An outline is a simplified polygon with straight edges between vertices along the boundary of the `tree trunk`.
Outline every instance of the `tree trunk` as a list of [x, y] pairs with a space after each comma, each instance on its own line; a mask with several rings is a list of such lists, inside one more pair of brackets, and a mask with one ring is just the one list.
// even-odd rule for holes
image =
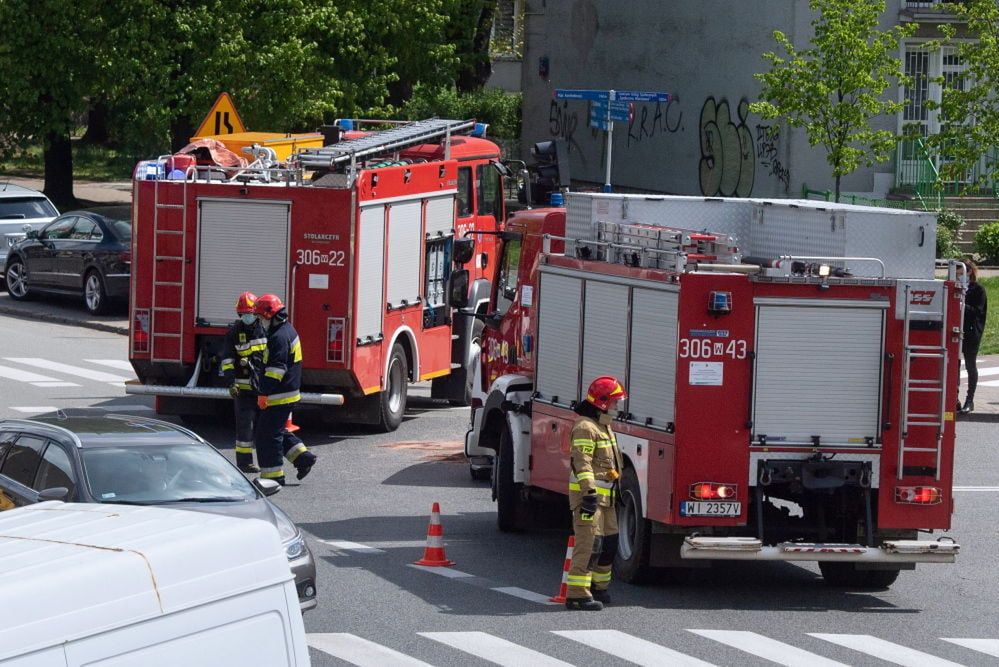
[[91, 107], [88, 112], [88, 120], [87, 129], [80, 141], [91, 144], [105, 144], [109, 141], [110, 137], [108, 121], [109, 111], [107, 105], [104, 101], [97, 101]]
[[44, 193], [62, 210], [75, 207], [77, 203], [73, 191], [73, 179], [72, 146], [69, 134], [65, 133], [50, 133], [46, 138], [44, 153], [44, 164], [45, 176]]
[[482, 88], [491, 74], [491, 62], [489, 54], [490, 40], [495, 12], [495, 2], [484, 2], [479, 16], [474, 37], [472, 43], [472, 52], [470, 61], [458, 74], [456, 85], [459, 92], [471, 92]]
[[841, 186], [841, 175], [837, 175], [835, 178], [835, 202], [838, 203], [840, 202]]
[[172, 120], [170, 129], [171, 139], [171, 148], [172, 152], [177, 152], [189, 143], [192, 136], [196, 128], [194, 126], [189, 116], [177, 116]]

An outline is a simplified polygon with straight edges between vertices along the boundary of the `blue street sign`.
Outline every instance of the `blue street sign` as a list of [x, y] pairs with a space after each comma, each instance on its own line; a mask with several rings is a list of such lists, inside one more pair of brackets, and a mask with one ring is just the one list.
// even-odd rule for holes
[[555, 94], [556, 99], [597, 100], [609, 100], [609, 91], [605, 90], [568, 89], [567, 89], [556, 89]]
[[662, 92], [626, 91], [616, 91], [616, 100], [628, 102], [669, 102], [672, 96], [668, 93]]
[[[556, 89], [555, 94], [556, 99], [569, 99], [595, 101], [604, 101], [612, 99], [608, 90], [574, 89]], [[669, 93], [663, 92], [635, 91], [615, 91], [615, 101], [630, 102], [668, 102], [672, 97]]]
[[606, 131], [610, 129], [610, 122], [604, 117], [596, 117], [591, 113], [589, 120], [589, 127], [596, 129]]
[[626, 122], [630, 120], [632, 111], [630, 103], [624, 102], [611, 102], [609, 116], [606, 102], [592, 102], [590, 108], [590, 116], [591, 122], [596, 116], [603, 120]]

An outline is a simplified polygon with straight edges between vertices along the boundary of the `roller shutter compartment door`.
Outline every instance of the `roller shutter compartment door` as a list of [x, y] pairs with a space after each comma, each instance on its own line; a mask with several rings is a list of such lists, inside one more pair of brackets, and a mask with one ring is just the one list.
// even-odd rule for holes
[[812, 444], [812, 436], [819, 436], [821, 445], [864, 445], [867, 438], [879, 439], [884, 311], [881, 307], [778, 305], [758, 305], [756, 354], [754, 378], [754, 442], [763, 434], [771, 444]]
[[630, 370], [627, 389], [629, 396], [627, 408], [635, 421], [657, 428], [666, 428], [669, 422], [674, 421], [678, 302], [678, 292], [635, 288], [632, 299], [631, 348]]
[[423, 251], [422, 206], [420, 201], [389, 205], [387, 284], [386, 296], [388, 307], [395, 308], [414, 305], [419, 302], [421, 288], [420, 267]]
[[363, 275], [357, 280], [357, 313], [356, 336], [358, 343], [370, 342], [381, 339], [383, 328], [384, 241], [384, 206], [363, 207], [360, 214], [358, 252], [358, 266]]
[[580, 394], [584, 394], [591, 381], [599, 376], [610, 375], [624, 383], [626, 379], [627, 351], [626, 341], [629, 303], [629, 286], [588, 280], [585, 284], [582, 371]]
[[196, 317], [203, 325], [228, 326], [236, 317], [234, 306], [239, 294], [248, 290], [260, 295], [270, 293], [277, 295], [288, 302], [290, 204], [274, 202], [203, 200], [199, 202], [198, 277]]
[[582, 279], [544, 273], [540, 277], [538, 308], [537, 385], [541, 400], [555, 402], [566, 405], [579, 398], [579, 376], [580, 310], [582, 295]]
[[452, 234], [455, 226], [455, 210], [454, 195], [429, 199], [426, 203], [426, 235], [429, 240], [441, 236]]

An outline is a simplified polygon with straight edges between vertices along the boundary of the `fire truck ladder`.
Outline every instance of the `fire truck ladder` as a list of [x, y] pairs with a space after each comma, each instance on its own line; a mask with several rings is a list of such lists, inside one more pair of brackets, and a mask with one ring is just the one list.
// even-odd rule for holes
[[[649, 225], [600, 221], [595, 223], [597, 243], [615, 251], [615, 257], [608, 256], [605, 260], [650, 268], [663, 268], [682, 271], [688, 263], [698, 262], [739, 263], [741, 257], [734, 238], [723, 234]], [[664, 265], [663, 258], [673, 261]], [[587, 241], [577, 241], [585, 245]]]
[[[185, 290], [177, 278], [183, 279], [185, 263], [187, 219], [187, 195], [189, 178], [184, 178], [182, 187], [178, 181], [167, 182], [157, 179], [154, 190], [152, 293], [150, 327], [151, 361], [180, 363], [183, 359], [183, 311]], [[158, 339], [177, 339], [176, 356], [159, 354], [164, 345], [156, 345]], [[180, 255], [163, 254], [162, 248], [164, 244], [171, 245], [167, 240], [172, 237], [180, 237]], [[157, 326], [158, 319], [176, 320], [180, 328], [178, 332], [160, 332]], [[181, 189], [182, 194], [181, 203], [171, 203], [168, 196], [161, 199], [161, 186], [172, 190]], [[167, 294], [171, 292], [179, 292], [179, 304], [176, 298], [171, 301]], [[179, 230], [175, 223], [178, 216], [171, 211], [181, 210]], [[158, 160], [165, 163], [169, 156], [163, 156]]]
[[[905, 472], [905, 458], [907, 453], [934, 453], [936, 461], [934, 471], [935, 479], [939, 481], [940, 477], [943, 437], [946, 421], [946, 380], [948, 373], [948, 363], [946, 345], [948, 334], [947, 330], [948, 302], [946, 291], [942, 294], [941, 335], [940, 345], [913, 345], [910, 339], [912, 316], [910, 305], [910, 286], [906, 285], [904, 291], [905, 304], [903, 326], [903, 342], [905, 359], [903, 365], [901, 416], [902, 420], [897, 472], [897, 478], [901, 480]], [[934, 393], [939, 395], [938, 411], [930, 413], [910, 413], [910, 397], [911, 393]], [[937, 427], [933, 447], [908, 445], [910, 427]], [[940, 377], [913, 379], [913, 363], [918, 359], [937, 360]]]
[[377, 132], [367, 136], [348, 140], [320, 148], [308, 148], [298, 153], [297, 158], [304, 167], [329, 169], [341, 165], [348, 165], [348, 172], [352, 183], [358, 168], [358, 161], [364, 158], [401, 150], [411, 146], [434, 142], [443, 138], [445, 145], [445, 159], [450, 158], [450, 136], [475, 129], [475, 120], [460, 121], [434, 118], [410, 123]]

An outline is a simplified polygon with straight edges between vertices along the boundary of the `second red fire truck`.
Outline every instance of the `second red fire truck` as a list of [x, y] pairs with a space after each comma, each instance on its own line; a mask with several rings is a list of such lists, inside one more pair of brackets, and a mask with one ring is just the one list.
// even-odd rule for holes
[[949, 530], [953, 508], [954, 406], [957, 400], [962, 295], [952, 279], [934, 280], [934, 222], [930, 216], [820, 203], [569, 193], [567, 207], [519, 211], [506, 224], [486, 330], [466, 452], [475, 477], [491, 476], [501, 530], [527, 528], [539, 502], [567, 495], [573, 407], [594, 377], [613, 374], [630, 394], [614, 427], [626, 463], [617, 493], [621, 534], [615, 575], [637, 583], [655, 569], [706, 567], [716, 560], [816, 561], [829, 583], [861, 587], [885, 587], [917, 563], [953, 562], [959, 546], [948, 538], [918, 539], [919, 533]]

